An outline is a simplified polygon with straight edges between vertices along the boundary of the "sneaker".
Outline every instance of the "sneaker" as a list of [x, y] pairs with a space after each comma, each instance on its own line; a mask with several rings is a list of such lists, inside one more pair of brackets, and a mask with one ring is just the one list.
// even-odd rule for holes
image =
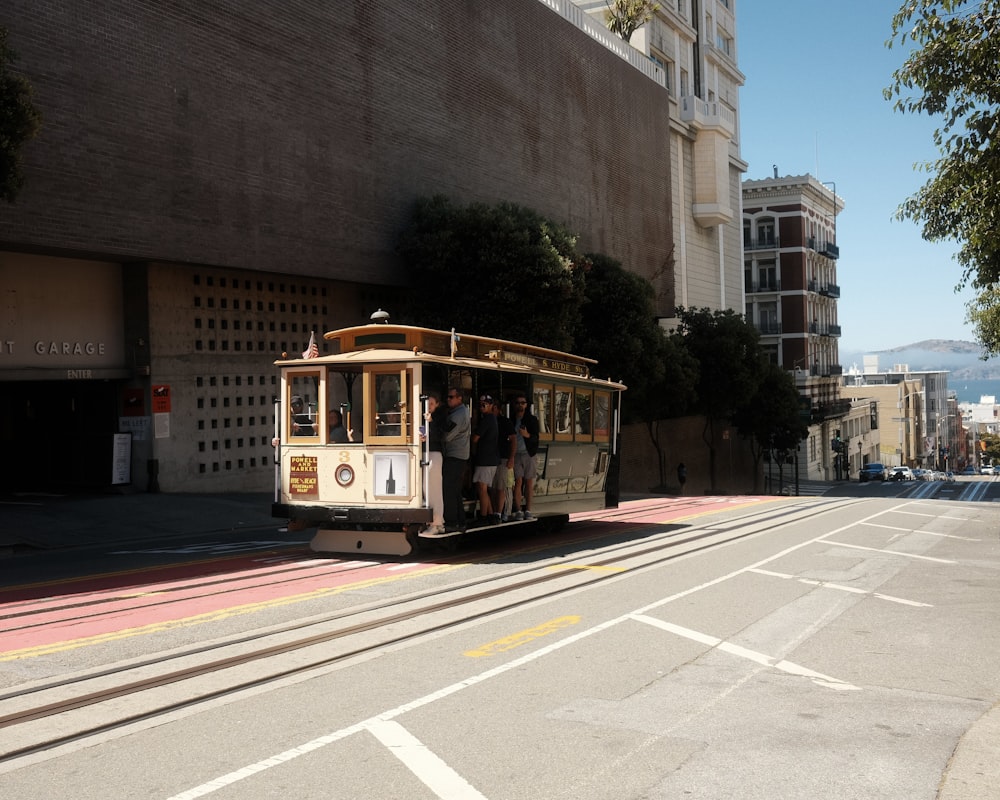
[[419, 533], [423, 535], [434, 535], [441, 534], [445, 533], [445, 527], [442, 525], [431, 524], [424, 527]]
[[518, 512], [513, 513], [510, 518], [510, 519], [514, 521], [518, 521], [523, 519], [523, 515], [522, 512], [518, 511]]
[[500, 524], [501, 520], [501, 515], [497, 514], [490, 514], [490, 520], [489, 524], [496, 525]]
[[535, 516], [529, 511], [525, 511], [523, 514], [523, 519], [528, 520], [535, 519]]

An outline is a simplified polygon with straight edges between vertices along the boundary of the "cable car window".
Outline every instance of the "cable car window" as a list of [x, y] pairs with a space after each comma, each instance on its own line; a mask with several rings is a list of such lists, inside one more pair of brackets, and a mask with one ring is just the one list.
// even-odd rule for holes
[[540, 440], [552, 441], [552, 401], [553, 387], [549, 385], [543, 385], [535, 384], [533, 392], [533, 405], [532, 412], [539, 422]]
[[610, 435], [610, 394], [605, 392], [595, 392], [594, 397], [594, 407], [593, 428], [595, 441], [609, 441]]
[[554, 411], [555, 439], [565, 441], [572, 440], [574, 423], [573, 416], [573, 390], [569, 387], [555, 386]]
[[287, 440], [300, 440], [305, 437], [318, 438], [320, 431], [319, 406], [319, 393], [320, 377], [319, 372], [311, 371], [307, 373], [298, 373], [290, 375], [286, 384], [286, 402], [284, 406], [286, 414], [285, 427]]
[[[331, 411], [339, 411], [344, 430], [332, 433], [328, 424], [327, 439], [328, 443], [343, 443], [344, 434], [348, 432], [348, 441], [359, 442], [363, 440], [363, 431], [361, 426], [362, 414], [354, 414], [354, 405], [358, 400], [354, 393], [360, 393], [361, 381], [354, 385], [361, 374], [361, 369], [343, 369], [329, 370], [327, 374], [327, 405], [328, 419]], [[362, 409], [364, 404], [359, 404], [358, 409]]]
[[404, 443], [409, 426], [408, 399], [411, 382], [409, 374], [405, 367], [389, 365], [380, 365], [365, 369], [364, 380], [364, 397], [367, 427], [370, 431], [371, 437], [385, 443]]
[[577, 389], [575, 393], [575, 414], [576, 418], [575, 437], [577, 441], [588, 441], [592, 440], [592, 403], [593, 393], [590, 391]]

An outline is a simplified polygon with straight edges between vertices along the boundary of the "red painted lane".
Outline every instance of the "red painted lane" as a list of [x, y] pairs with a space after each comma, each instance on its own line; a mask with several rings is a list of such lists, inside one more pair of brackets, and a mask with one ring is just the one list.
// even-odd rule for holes
[[258, 569], [263, 558], [288, 558], [301, 554], [304, 548], [291, 549], [258, 551], [221, 556], [190, 562], [148, 567], [138, 570], [116, 571], [46, 582], [0, 588], [0, 603], [6, 608], [29, 601], [46, 600], [74, 596], [78, 599], [85, 599], [88, 594], [100, 594], [118, 587], [122, 591], [134, 589], [141, 584], [136, 583], [137, 578], [154, 574], [163, 580], [189, 577], [195, 568], [204, 576], [227, 575], [238, 569]]
[[[149, 629], [231, 613], [262, 604], [308, 598], [349, 586], [406, 574], [438, 566], [432, 563], [417, 563], [406, 565], [365, 562], [365, 566], [358, 567], [357, 562], [324, 561], [319, 568], [313, 560], [309, 569], [277, 584], [266, 579], [269, 569], [261, 569], [254, 575], [206, 588], [199, 573], [186, 582], [182, 580], [170, 582], [169, 603], [164, 603], [165, 583], [132, 584], [133, 596], [122, 597], [118, 588], [108, 594], [108, 602], [101, 605], [99, 614], [83, 609], [87, 616], [80, 616], [80, 608], [45, 612], [32, 620], [38, 624], [6, 632], [0, 638], [0, 655], [75, 642], [82, 644], [134, 629]], [[101, 592], [92, 592], [91, 598], [101, 598]], [[0, 604], [0, 615], [5, 609]]]
[[[339, 569], [357, 562], [294, 561], [289, 557], [276, 564], [270, 557], [267, 565], [253, 564], [254, 559], [226, 560], [214, 560], [210, 565], [200, 562], [172, 566], [167, 569], [156, 568], [127, 572], [128, 581], [121, 581], [125, 574], [87, 576], [46, 586], [46, 596], [14, 603], [0, 603], [0, 619], [10, 619], [22, 616], [39, 614], [47, 610], [54, 612], [79, 610], [85, 607], [97, 607], [116, 598], [135, 598], [147, 594], [164, 594], [193, 586], [195, 581], [200, 581], [206, 592], [223, 591], [243, 578], [250, 580], [272, 579], [276, 583], [294, 578], [294, 573], [312, 570], [327, 570], [333, 564]], [[147, 578], [145, 582], [136, 582], [137, 577]], [[149, 579], [153, 573], [156, 577], [155, 582]], [[116, 579], [105, 582], [106, 576]], [[58, 594], [51, 593], [53, 588], [58, 590]]]
[[[0, 639], [0, 655], [24, 651], [25, 656], [60, 645], [84, 644], [119, 634], [137, 633], [231, 613], [263, 604], [304, 599], [352, 586], [440, 567], [442, 562], [427, 561], [408, 564], [307, 559], [261, 564], [263, 560], [271, 561], [277, 554], [260, 552], [200, 562], [166, 566], [141, 572], [110, 573], [51, 583], [0, 590], [0, 621], [4, 631]], [[776, 499], [775, 497], [728, 497], [652, 498], [624, 503], [618, 508], [570, 515], [572, 521], [600, 523], [659, 524]]]
[[694, 496], [692, 497], [650, 498], [623, 503], [619, 508], [570, 515], [570, 521], [585, 520], [628, 522], [634, 524], [654, 524], [668, 522], [723, 510], [741, 508], [758, 504], [764, 502], [782, 499], [772, 496]]

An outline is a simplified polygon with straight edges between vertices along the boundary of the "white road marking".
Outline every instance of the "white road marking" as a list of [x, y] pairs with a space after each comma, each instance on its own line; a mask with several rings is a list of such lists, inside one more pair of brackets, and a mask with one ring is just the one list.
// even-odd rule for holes
[[750, 570], [750, 572], [761, 575], [789, 580], [794, 580], [804, 584], [817, 586], [855, 594], [869, 594], [876, 598], [916, 607], [933, 607], [932, 604], [909, 600], [869, 590], [857, 588], [825, 581], [804, 578], [789, 574], [759, 569]]
[[400, 724], [392, 721], [374, 720], [366, 725], [367, 729], [422, 782], [441, 800], [486, 800], [484, 796]]
[[792, 674], [809, 678], [819, 685], [837, 690], [861, 691], [859, 687], [785, 660], [779, 660], [765, 654], [671, 623], [641, 614], [634, 614], [632, 619], [654, 626], [679, 636], [690, 639], [747, 660]]
[[920, 516], [925, 517], [931, 517], [937, 519], [941, 519], [959, 521], [971, 521], [972, 518], [950, 516], [910, 511], [899, 509], [892, 512], [895, 513]]
[[[279, 754], [242, 768], [173, 796], [167, 800], [194, 800], [236, 783], [273, 766], [277, 766], [363, 730], [375, 719], [387, 721], [525, 665], [631, 619], [690, 595], [720, 584], [782, 558], [799, 550], [825, 541], [825, 537], [850, 529], [859, 523], [851, 523], [837, 529], [789, 547], [757, 562], [656, 601], [645, 606], [566, 637], [513, 660], [380, 714], [373, 718], [317, 738]], [[859, 521], [863, 522], [889, 512], [879, 512]], [[734, 541], [720, 546], [725, 547], [736, 545]], [[836, 688], [847, 688], [847, 684], [841, 684]]]
[[915, 529], [892, 526], [878, 524], [869, 522], [866, 522], [861, 524], [871, 527], [900, 531], [911, 533], [935, 536], [946, 538], [951, 538], [966, 541], [981, 541], [980, 539], [955, 535]]
[[945, 564], [953, 564], [957, 563], [956, 561], [890, 550], [863, 546], [829, 540], [824, 540], [826, 543], [837, 546], [882, 553], [890, 555], [929, 561]]

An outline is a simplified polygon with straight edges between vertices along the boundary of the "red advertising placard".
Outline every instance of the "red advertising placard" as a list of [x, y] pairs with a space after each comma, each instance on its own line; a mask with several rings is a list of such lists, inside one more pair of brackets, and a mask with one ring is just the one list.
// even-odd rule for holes
[[123, 411], [122, 416], [132, 417], [145, 415], [145, 394], [143, 389], [139, 388], [125, 388], [123, 391]]
[[154, 385], [152, 388], [152, 409], [153, 413], [167, 413], [171, 411], [170, 389], [169, 385]]

